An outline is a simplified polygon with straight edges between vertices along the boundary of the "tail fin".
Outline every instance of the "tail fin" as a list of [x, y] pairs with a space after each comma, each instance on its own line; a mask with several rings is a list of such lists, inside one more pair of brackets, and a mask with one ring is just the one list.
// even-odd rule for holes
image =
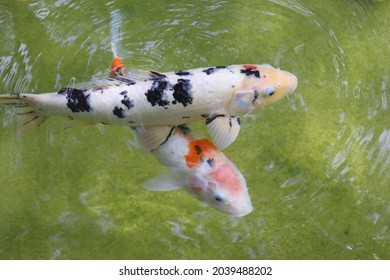
[[47, 117], [45, 116], [38, 115], [30, 105], [28, 95], [22, 94], [8, 94], [4, 95], [0, 95], [0, 104], [6, 104], [15, 106], [15, 110], [17, 117], [17, 126], [18, 124], [17, 135], [22, 136], [30, 132], [34, 129], [38, 127], [45, 121]]

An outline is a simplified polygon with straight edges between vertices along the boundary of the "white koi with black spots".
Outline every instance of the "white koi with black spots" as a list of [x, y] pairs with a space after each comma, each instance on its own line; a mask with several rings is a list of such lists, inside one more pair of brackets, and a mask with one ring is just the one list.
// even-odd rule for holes
[[[29, 94], [25, 93], [0, 95], [0, 103], [17, 104], [17, 114], [20, 120], [22, 134], [40, 125], [46, 118], [53, 115], [68, 117], [76, 122], [87, 124], [103, 123], [113, 125], [124, 125], [132, 127], [144, 127], [157, 126], [169, 133], [170, 127], [198, 120], [205, 119], [208, 128], [215, 145], [221, 149], [225, 148], [233, 142], [239, 133], [240, 123], [239, 116], [271, 104], [281, 99], [294, 91], [297, 86], [297, 78], [293, 74], [273, 67], [269, 65], [232, 65], [193, 69], [184, 71], [161, 73], [153, 71], [127, 71], [126, 76], [116, 75], [112, 77], [85, 84], [64, 88], [55, 93]], [[166, 139], [167, 135], [161, 134], [162, 139], [153, 139], [156, 147]]]

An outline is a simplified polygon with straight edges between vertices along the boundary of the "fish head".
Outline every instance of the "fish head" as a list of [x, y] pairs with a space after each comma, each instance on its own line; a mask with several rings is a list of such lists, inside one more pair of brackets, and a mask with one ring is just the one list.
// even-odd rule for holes
[[214, 160], [214, 166], [210, 167], [208, 163], [205, 163], [203, 167], [200, 167], [200, 170], [191, 176], [188, 182], [189, 192], [201, 201], [214, 208], [222, 212], [235, 216], [243, 216], [249, 214], [253, 209], [252, 203], [247, 188], [245, 179], [237, 167], [224, 155], [223, 160], [209, 159], [207, 161]]
[[298, 83], [297, 77], [291, 73], [274, 67], [268, 64], [264, 64], [260, 65], [244, 65], [241, 72], [247, 75], [248, 79], [245, 80], [244, 84], [244, 88], [254, 92], [253, 100], [252, 101], [255, 106], [260, 107], [268, 106], [282, 99], [295, 91], [297, 87]]

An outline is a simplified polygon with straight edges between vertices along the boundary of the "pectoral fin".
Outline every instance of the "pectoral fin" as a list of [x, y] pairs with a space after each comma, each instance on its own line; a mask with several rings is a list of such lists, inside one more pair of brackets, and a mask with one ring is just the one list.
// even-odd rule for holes
[[161, 175], [153, 178], [149, 180], [144, 184], [144, 188], [148, 190], [155, 191], [167, 191], [176, 190], [182, 188], [182, 184], [181, 183], [174, 175], [170, 174], [163, 174]]
[[222, 150], [228, 147], [235, 140], [239, 133], [240, 129], [240, 121], [239, 117], [235, 116], [226, 116], [222, 114], [217, 114], [206, 119], [206, 124], [212, 139], [214, 143], [218, 148]]
[[136, 128], [134, 129], [135, 133], [135, 137], [136, 136], [139, 143], [148, 150], [151, 151], [158, 148], [161, 145], [165, 143], [174, 132], [175, 127], [171, 126], [150, 126], [146, 127], [142, 127]]

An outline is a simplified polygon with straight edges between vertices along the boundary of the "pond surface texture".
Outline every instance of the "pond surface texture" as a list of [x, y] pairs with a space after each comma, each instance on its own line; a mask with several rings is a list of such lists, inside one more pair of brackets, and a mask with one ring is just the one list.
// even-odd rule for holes
[[[250, 215], [235, 219], [201, 204], [184, 191], [153, 192], [142, 189], [146, 180], [166, 172], [155, 158], [130, 148], [132, 136], [128, 127], [98, 126], [66, 128], [67, 120], [53, 117], [32, 133], [22, 138], [16, 138], [16, 120], [13, 107], [0, 106], [0, 259], [390, 259], [390, 1], [339, 0], [167, 1], [1, 0], [0, 7], [0, 92], [54, 92], [70, 84], [103, 77], [108, 74], [113, 54], [111, 46], [110, 25], [117, 20], [121, 26], [122, 36], [116, 50], [128, 68], [170, 71], [200, 67], [247, 63], [268, 63], [294, 73], [300, 83], [294, 94], [269, 108], [243, 117], [241, 132], [238, 138], [225, 152], [238, 166], [246, 178], [254, 208]], [[194, 127], [206, 134], [204, 123], [194, 123]]]

